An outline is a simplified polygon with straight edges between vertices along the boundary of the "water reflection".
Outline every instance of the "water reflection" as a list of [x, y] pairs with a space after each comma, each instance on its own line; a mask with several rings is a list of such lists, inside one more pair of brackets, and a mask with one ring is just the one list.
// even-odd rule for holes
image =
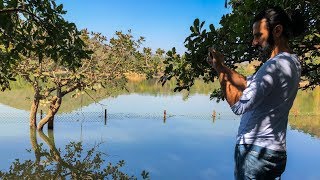
[[[207, 99], [209, 99], [209, 95], [215, 87], [219, 86], [216, 84], [206, 84], [200, 80], [196, 80], [195, 85], [191, 89], [190, 93], [186, 92], [180, 93], [174, 93], [173, 90], [175, 86], [175, 82], [171, 81], [163, 87], [156, 79], [151, 79], [138, 82], [128, 82], [127, 87], [128, 91], [120, 90], [109, 89], [105, 89], [95, 92], [87, 92], [91, 95], [89, 97], [86, 93], [78, 98], [72, 98], [71, 95], [65, 97], [61, 107], [58, 113], [68, 113], [97, 102], [101, 102], [105, 105], [110, 105], [102, 102], [104, 99], [112, 97], [118, 97], [121, 95], [126, 95], [135, 93], [141, 95], [148, 95], [156, 97], [162, 96], [172, 96], [183, 95], [179, 97], [185, 100], [187, 95], [193, 96], [197, 94], [205, 95]], [[304, 91], [299, 90], [293, 106], [291, 110], [291, 114], [298, 115], [320, 115], [320, 87], [316, 87], [316, 88], [312, 90]], [[0, 103], [18, 109], [29, 111], [31, 105], [30, 100], [33, 96], [33, 89], [26, 84], [28, 83], [20, 82], [22, 84], [19, 86], [15, 85], [11, 91], [0, 92]], [[42, 108], [45, 112], [46, 108], [40, 106], [39, 113]]]
[[[240, 121], [217, 111], [215, 119], [213, 111], [204, 116], [171, 116], [171, 112], [167, 110], [167, 116], [165, 124], [163, 124], [163, 110], [157, 118], [149, 116], [128, 116], [124, 114], [115, 117], [111, 112], [106, 127], [102, 116], [100, 120], [93, 121], [91, 118], [82, 122], [76, 121], [71, 122], [57, 121], [54, 135], [52, 131], [41, 133], [30, 130], [27, 123], [0, 123], [1, 136], [0, 143], [4, 145], [0, 149], [2, 155], [0, 161], [1, 179], [72, 179], [73, 174], [78, 175], [77, 179], [89, 177], [86, 173], [90, 173], [91, 177], [101, 171], [108, 165], [102, 162], [100, 168], [92, 168], [97, 161], [92, 158], [96, 156], [91, 154], [91, 160], [85, 163], [83, 159], [88, 155], [88, 146], [95, 142], [104, 142], [93, 150], [94, 155], [99, 149], [108, 152], [109, 156], [101, 155], [101, 159], [115, 164], [122, 159], [126, 159], [126, 165], [118, 170], [130, 174], [139, 175], [143, 169], [147, 170], [153, 179], [233, 179], [235, 134]], [[299, 131], [288, 128], [288, 164], [283, 179], [320, 179], [318, 168], [320, 160], [318, 154], [320, 147], [320, 142], [318, 138], [313, 138]], [[76, 143], [70, 144], [69, 141], [81, 141], [80, 146]], [[24, 153], [26, 148], [30, 148], [32, 153]], [[302, 168], [312, 164], [309, 168]], [[12, 159], [19, 158], [18, 162]], [[77, 160], [72, 160], [73, 156]]]
[[[82, 141], [84, 145], [91, 144], [96, 141], [108, 142], [100, 145], [100, 149], [106, 149], [111, 156], [101, 158], [114, 164], [119, 161], [119, 157], [126, 160], [126, 166], [120, 169], [130, 174], [139, 175], [144, 168], [149, 171], [153, 179], [233, 179], [233, 172], [234, 164], [233, 159], [235, 138], [239, 123], [239, 117], [232, 115], [228, 104], [224, 102], [217, 103], [209, 100], [208, 94], [203, 95], [197, 94], [191, 95], [187, 101], [183, 101], [183, 95], [169, 94], [163, 92], [153, 95], [146, 95], [150, 90], [142, 90], [151, 84], [147, 84], [140, 87], [131, 86], [137, 89], [138, 94], [120, 95], [115, 98], [104, 98], [100, 102], [108, 105], [108, 118], [104, 120], [103, 112], [105, 108], [84, 99], [70, 99], [66, 105], [65, 113], [81, 107], [81, 113], [65, 114], [58, 116], [55, 131], [55, 136], [50, 132], [43, 134], [29, 130], [27, 122], [28, 112], [24, 111], [20, 113], [20, 100], [26, 101], [26, 110], [29, 110], [29, 101], [22, 97], [24, 90], [11, 92], [6, 95], [2, 93], [0, 100], [2, 104], [15, 103], [9, 106], [0, 105], [1, 119], [0, 127], [1, 135], [0, 141], [3, 145], [0, 149], [0, 166], [1, 174], [0, 179], [24, 179], [21, 177], [30, 177], [29, 179], [40, 179], [46, 175], [53, 178], [64, 179], [63, 174], [67, 180], [72, 178], [72, 173], [78, 171], [67, 169], [76, 166], [74, 161], [69, 162], [68, 151], [60, 144], [67, 144], [75, 153], [74, 149], [80, 145], [68, 143], [72, 141]], [[288, 162], [283, 179], [320, 179], [320, 175], [318, 170], [320, 159], [318, 152], [320, 148], [320, 116], [309, 116], [320, 114], [320, 89], [310, 92], [299, 92], [289, 120], [290, 127], [287, 136]], [[97, 171], [91, 172], [88, 168], [83, 170], [81, 175], [85, 179], [85, 172], [97, 173], [107, 166], [105, 161]], [[83, 158], [87, 156], [87, 151], [82, 150], [81, 155], [82, 159], [73, 154], [83, 166], [78, 168], [84, 168]], [[31, 153], [24, 153], [26, 148], [30, 148], [30, 140], [32, 147]], [[88, 162], [90, 167], [96, 162]], [[13, 161], [17, 157], [21, 161]], [[154, 89], [155, 93], [160, 89]], [[163, 115], [166, 109], [166, 116]]]
[[[126, 163], [122, 160], [114, 165], [110, 163], [106, 164], [104, 158], [105, 154], [97, 150], [100, 144], [95, 145], [90, 150], [85, 150], [81, 142], [71, 142], [66, 146], [63, 156], [60, 149], [56, 148], [53, 131], [48, 131], [48, 135], [45, 134], [33, 128], [30, 128], [30, 139], [32, 150], [27, 150], [31, 153], [34, 152], [35, 156], [35, 160], [26, 160], [22, 163], [18, 158], [14, 161], [7, 172], [3, 171], [0, 171], [0, 179], [110, 179], [108, 178], [117, 179], [137, 179], [133, 175], [129, 175], [121, 171], [121, 169]], [[48, 146], [49, 150], [43, 146], [44, 144], [37, 142], [37, 133], [43, 141]], [[149, 179], [149, 173], [145, 171], [141, 172], [142, 179]]]
[[298, 116], [290, 116], [289, 118], [289, 122], [292, 129], [301, 131], [312, 136], [312, 137], [319, 138], [320, 138], [320, 116], [308, 116], [306, 115], [302, 116], [296, 115]]
[[320, 87], [316, 87], [315, 89], [311, 90], [302, 91], [300, 90], [297, 95], [290, 113], [291, 114], [295, 116], [310, 116], [320, 115]]
[[[126, 90], [122, 89], [108, 89], [103, 89], [96, 91], [89, 91], [81, 96], [77, 98], [73, 98], [71, 94], [66, 95], [61, 106], [58, 113], [69, 113], [76, 110], [80, 108], [102, 100], [106, 98], [115, 97], [121, 95], [125, 95], [135, 93], [156, 96], [171, 96], [179, 94], [172, 91], [174, 90], [176, 82], [172, 81], [168, 82], [163, 86], [159, 83], [157, 79], [152, 79], [148, 80], [144, 80], [139, 82], [128, 81]], [[29, 111], [31, 106], [31, 102], [30, 102], [34, 95], [33, 88], [25, 82], [23, 81], [17, 84], [13, 82], [12, 89], [9, 91], [0, 92], [0, 103], [12, 107], [23, 110]], [[188, 95], [201, 94], [205, 94], [207, 95], [211, 93], [213, 88], [218, 86], [215, 84], [207, 84], [200, 80], [196, 80], [195, 84], [190, 92], [184, 91], [182, 93], [182, 97], [185, 101], [188, 97]], [[38, 111], [42, 110], [46, 113], [47, 108], [40, 106]]]

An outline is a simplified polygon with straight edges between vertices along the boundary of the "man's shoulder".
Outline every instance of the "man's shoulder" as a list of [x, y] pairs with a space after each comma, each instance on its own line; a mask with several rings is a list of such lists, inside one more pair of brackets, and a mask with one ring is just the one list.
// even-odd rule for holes
[[298, 64], [296, 63], [300, 64], [298, 56], [295, 54], [291, 54], [287, 52], [283, 52], [276, 55], [276, 56], [270, 59], [266, 62], [267, 65], [271, 65], [273, 64], [277, 66], [277, 67], [290, 66], [292, 64]]
[[295, 54], [290, 53], [286, 52], [282, 52], [280, 53], [279, 53], [275, 56], [272, 58], [268, 60], [271, 61], [283, 61], [294, 60], [298, 60], [298, 56]]
[[[298, 72], [301, 71], [301, 65], [298, 57], [296, 54], [292, 54], [285, 52], [284, 53], [280, 53], [276, 56], [274, 58], [270, 59], [270, 64], [269, 66], [273, 66], [277, 69], [282, 72], [287, 72], [291, 74], [293, 70], [294, 71]], [[272, 64], [274, 64], [275, 65], [270, 65]]]

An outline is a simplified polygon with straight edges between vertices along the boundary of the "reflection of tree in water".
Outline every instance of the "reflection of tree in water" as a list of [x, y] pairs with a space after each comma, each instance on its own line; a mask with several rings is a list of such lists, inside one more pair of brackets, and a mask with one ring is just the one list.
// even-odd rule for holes
[[313, 115], [320, 115], [320, 87], [318, 87], [310, 91], [298, 91], [298, 93], [290, 112], [293, 115], [308, 115], [306, 116]]
[[[31, 160], [27, 160], [21, 163], [17, 158], [12, 164], [8, 172], [0, 172], [0, 179], [137, 179], [136, 177], [128, 175], [119, 169], [125, 165], [123, 160], [114, 165], [110, 163], [104, 167], [105, 161], [102, 157], [104, 153], [97, 151], [99, 144], [86, 151], [83, 147], [81, 142], [70, 142], [65, 148], [65, 153], [63, 156], [60, 150], [56, 148], [54, 140], [53, 131], [48, 131], [48, 136], [32, 128], [30, 130], [30, 139], [33, 150], [35, 154], [35, 161]], [[40, 137], [48, 146], [50, 150], [45, 149], [42, 143], [38, 144], [37, 139], [37, 132]], [[141, 173], [142, 179], [149, 179], [149, 174], [144, 171]]]
[[290, 116], [289, 119], [289, 123], [291, 128], [309, 134], [313, 137], [315, 137], [320, 138], [320, 116], [305, 116], [307, 115], [302, 116], [298, 115], [299, 116]]

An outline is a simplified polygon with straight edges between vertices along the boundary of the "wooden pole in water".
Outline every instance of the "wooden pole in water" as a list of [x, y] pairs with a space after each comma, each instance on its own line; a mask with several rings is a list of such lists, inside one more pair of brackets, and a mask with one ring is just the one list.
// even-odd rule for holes
[[40, 121], [42, 119], [43, 115], [43, 113], [41, 109], [40, 111]]
[[107, 109], [105, 109], [104, 123], [106, 126], [107, 122]]
[[212, 114], [213, 122], [215, 121], [216, 117], [216, 111], [214, 109]]
[[166, 123], [166, 110], [164, 110], [163, 123]]

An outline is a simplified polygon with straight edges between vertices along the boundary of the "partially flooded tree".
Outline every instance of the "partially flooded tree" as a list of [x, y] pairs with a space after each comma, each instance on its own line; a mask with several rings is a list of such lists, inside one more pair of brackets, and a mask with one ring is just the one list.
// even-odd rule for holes
[[[254, 16], [266, 7], [278, 5], [284, 8], [292, 18], [296, 18], [295, 13], [300, 12], [305, 19], [307, 29], [301, 36], [297, 37], [290, 42], [294, 52], [300, 57], [302, 66], [302, 80], [308, 83], [303, 88], [313, 88], [320, 85], [320, 14], [319, 16], [320, 9], [319, 2], [315, 0], [311, 1], [304, 1], [300, 0], [296, 1], [278, 0], [230, 0], [228, 4], [232, 7], [232, 12], [223, 16], [220, 21], [221, 27], [215, 28], [211, 23], [208, 30], [204, 28], [205, 22], [196, 19], [190, 28], [191, 34], [185, 40], [185, 46], [187, 50], [183, 55], [176, 54], [175, 48], [167, 52], [167, 57], [165, 61], [166, 68], [161, 79], [163, 83], [173, 78], [177, 79], [175, 91], [180, 91], [184, 89], [190, 90], [197, 78], [201, 78], [206, 82], [214, 81], [217, 74], [210, 68], [206, 61], [208, 51], [208, 47], [213, 47], [221, 52], [225, 55], [225, 64], [232, 68], [236, 68], [235, 64], [244, 62], [248, 63], [254, 60], [259, 60], [258, 51], [251, 46], [252, 38], [252, 21]], [[221, 91], [216, 90], [212, 93], [213, 97], [222, 97]]]
[[89, 53], [84, 48], [84, 44], [80, 37], [80, 33], [77, 29], [74, 23], [70, 23], [63, 18], [63, 16], [66, 12], [63, 8], [63, 4], [57, 5], [54, 0], [0, 0], [0, 48], [0, 81], [1, 89], [4, 90], [9, 87], [9, 81], [14, 79], [16, 76], [12, 70], [15, 66], [21, 60], [21, 56], [26, 57], [37, 57], [40, 64], [45, 57], [51, 58], [56, 63], [70, 68], [79, 67], [81, 64], [81, 59], [87, 58]]
[[[10, 87], [9, 81], [14, 79], [18, 75], [25, 79], [33, 88], [34, 92], [30, 114], [30, 127], [37, 127], [38, 130], [42, 130], [44, 125], [49, 122], [48, 127], [52, 130], [54, 118], [60, 107], [64, 96], [75, 91], [75, 96], [88, 90], [95, 90], [106, 87], [110, 88], [123, 88], [126, 83], [126, 72], [144, 72], [145, 68], [139, 60], [145, 60], [149, 58], [149, 54], [139, 52], [140, 45], [144, 40], [144, 38], [134, 39], [130, 32], [128, 33], [116, 32], [116, 37], [107, 42], [107, 38], [98, 33], [89, 34], [86, 30], [82, 32], [78, 31], [74, 23], [67, 22], [63, 17], [66, 12], [63, 8], [63, 4], [57, 5], [54, 0], [45, 0], [41, 1], [35, 0], [5, 0], [0, 2], [0, 70], [0, 83], [3, 90]], [[48, 106], [48, 110], [45, 117], [36, 125], [36, 116], [40, 104], [44, 104]]]
[[[138, 61], [140, 61], [141, 54], [138, 49], [143, 41], [142, 37], [136, 40], [133, 37], [130, 32], [126, 34], [120, 32], [116, 32], [116, 37], [110, 39], [109, 41], [99, 33], [93, 33], [89, 34], [85, 29], [82, 33], [81, 37], [87, 46], [86, 50], [92, 52], [89, 58], [83, 59], [79, 67], [70, 68], [61, 64], [57, 63], [49, 57], [44, 57], [41, 61], [36, 57], [26, 57], [14, 68], [18, 74], [26, 80], [34, 88], [34, 96], [30, 113], [30, 126], [42, 130], [43, 126], [48, 123], [48, 129], [53, 129], [53, 123], [55, 114], [57, 113], [61, 105], [64, 96], [72, 92], [74, 97], [82, 93], [86, 93], [90, 91], [108, 87], [109, 89], [116, 88], [125, 88], [126, 82], [126, 73], [131, 72], [140, 72], [140, 69]], [[45, 105], [49, 108], [45, 117], [41, 119], [36, 126], [37, 113], [39, 105]]]
[[[54, 0], [45, 0], [41, 1], [35, 0], [6, 0], [0, 2], [0, 56], [1, 60], [0, 77], [0, 82], [2, 90], [9, 88], [9, 81], [14, 79], [16, 75], [20, 73], [31, 83], [35, 90], [35, 95], [31, 111], [31, 117], [30, 126], [35, 127], [35, 115], [39, 102], [42, 97], [39, 78], [42, 78], [44, 83], [47, 80], [41, 75], [43, 68], [52, 68], [63, 67], [69, 71], [75, 71], [75, 69], [81, 67], [82, 59], [89, 58], [90, 51], [85, 49], [85, 45], [80, 36], [81, 33], [77, 29], [74, 23], [69, 23], [61, 16], [67, 12], [63, 10], [63, 5], [57, 5]], [[57, 96], [51, 100], [53, 102], [49, 113], [55, 114], [61, 102], [59, 98], [63, 93], [67, 93], [76, 87], [71, 87], [70, 89], [63, 91], [59, 88], [52, 88], [48, 91], [57, 92]], [[63, 86], [65, 82], [55, 82], [59, 87]], [[42, 122], [39, 129], [42, 129]], [[44, 94], [44, 96], [49, 96], [49, 94]], [[24, 71], [29, 69], [30, 72]], [[48, 61], [50, 59], [52, 63]], [[61, 68], [59, 71], [63, 71]]]

